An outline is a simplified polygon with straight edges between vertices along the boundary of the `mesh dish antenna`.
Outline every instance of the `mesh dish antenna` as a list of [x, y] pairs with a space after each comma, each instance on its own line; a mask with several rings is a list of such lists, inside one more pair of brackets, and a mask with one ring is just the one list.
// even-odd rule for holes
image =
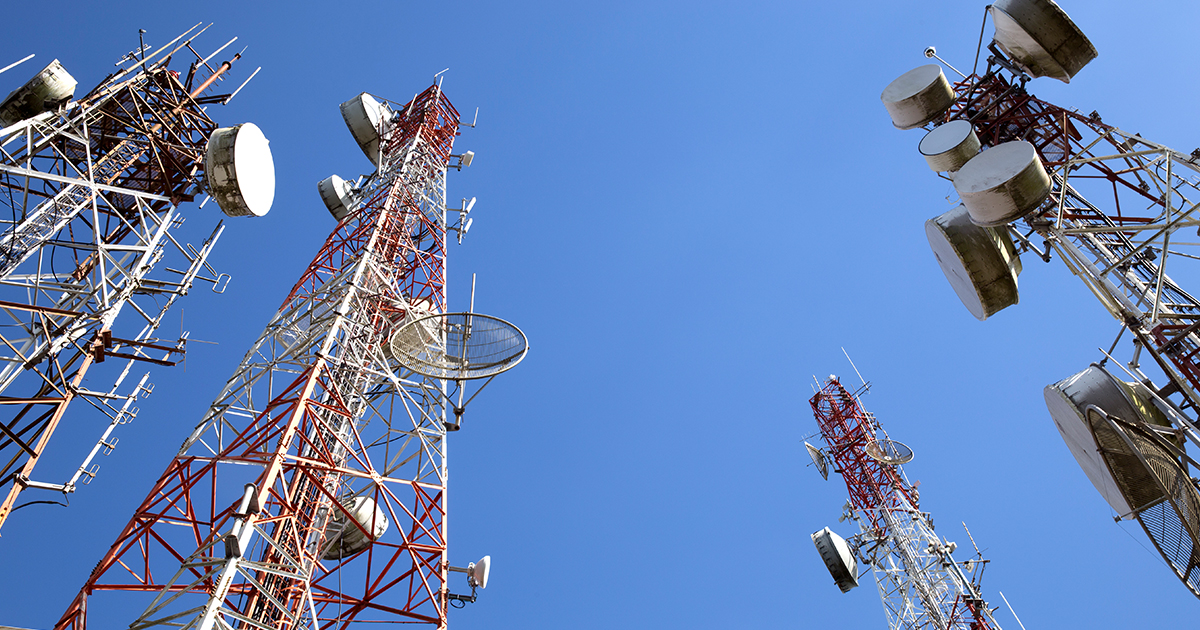
[[1097, 56], [1097, 50], [1063, 10], [1052, 0], [998, 0], [992, 4], [990, 9], [995, 28], [994, 41], [1025, 71], [1033, 77], [1051, 77], [1066, 83]]
[[1173, 444], [1170, 438], [1146, 424], [1134, 424], [1109, 413], [1091, 404], [1085, 414], [1095, 439], [1095, 444], [1128, 503], [1135, 506], [1134, 514], [1148, 536], [1176, 575], [1192, 593], [1200, 597], [1200, 491], [1180, 462], [1181, 449]]
[[393, 354], [400, 364], [418, 374], [434, 378], [462, 381], [493, 377], [512, 368], [523, 359], [528, 349], [528, 342], [523, 332], [514, 325], [499, 318], [469, 312], [459, 313], [431, 314], [404, 324], [392, 337], [391, 344]]
[[845, 539], [834, 533], [827, 527], [822, 530], [812, 533], [811, 537], [824, 563], [840, 590], [845, 593], [858, 586], [857, 567], [854, 555]]
[[901, 465], [913, 461], [914, 453], [911, 448], [898, 441], [887, 439], [879, 439], [868, 444], [865, 449], [867, 455], [878, 462], [889, 465]]

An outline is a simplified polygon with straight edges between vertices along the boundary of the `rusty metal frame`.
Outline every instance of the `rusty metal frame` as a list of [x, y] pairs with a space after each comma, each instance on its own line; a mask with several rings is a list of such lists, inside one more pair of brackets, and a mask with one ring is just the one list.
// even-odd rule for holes
[[[200, 279], [220, 293], [230, 278], [209, 266], [206, 259], [225, 228], [219, 220], [203, 244], [197, 248], [175, 237], [185, 219], [180, 204], [192, 200], [202, 190], [204, 154], [209, 136], [218, 127], [197, 100], [213, 82], [191, 91], [168, 66], [173, 53], [192, 43], [205, 29], [196, 26], [142, 60], [132, 61], [82, 98], [0, 130], [0, 323], [0, 396], [9, 402], [0, 412], [0, 528], [17, 506], [18, 496], [29, 488], [68, 495], [95, 476], [98, 466], [92, 463], [98, 453], [112, 451], [112, 431], [137, 415], [136, 400], [153, 390], [145, 379], [127, 379], [136, 365], [174, 365], [185, 350], [186, 333], [178, 339], [161, 339], [156, 332], [171, 307]], [[63, 481], [35, 481], [34, 470], [76, 398], [109, 417], [110, 422], [77, 471], [62, 471]], [[106, 390], [83, 389], [85, 377], [92, 383], [112, 382]], [[224, 64], [207, 78], [215, 79], [229, 67]]]

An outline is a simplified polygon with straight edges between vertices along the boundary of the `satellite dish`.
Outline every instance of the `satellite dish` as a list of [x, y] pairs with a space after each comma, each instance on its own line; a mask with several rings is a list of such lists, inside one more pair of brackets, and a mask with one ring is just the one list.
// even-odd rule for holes
[[845, 593], [858, 586], [856, 560], [846, 541], [827, 527], [822, 530], [810, 535], [821, 557], [840, 590]]
[[960, 300], [973, 316], [982, 321], [999, 311], [1018, 302], [1017, 280], [1022, 268], [1016, 248], [1006, 228], [993, 228], [981, 227], [972, 223], [965, 206], [959, 206], [926, 222], [925, 229], [928, 241], [941, 269]]
[[388, 104], [382, 104], [372, 96], [364, 92], [340, 105], [340, 109], [345, 122], [357, 144], [372, 163], [378, 167], [380, 154], [380, 121], [390, 119], [392, 112]]
[[[1136, 458], [1109, 462], [1097, 449], [1097, 440], [1093, 433], [1093, 423], [1087, 419], [1086, 410], [1093, 405], [1130, 423], [1142, 422], [1163, 427], [1171, 426], [1166, 417], [1152, 402], [1152, 395], [1146, 385], [1122, 381], [1100, 366], [1093, 365], [1085, 370], [1044, 389], [1045, 401], [1053, 421], [1072, 454], [1088, 478], [1117, 514], [1124, 518], [1130, 518], [1134, 509], [1148, 503], [1149, 497], [1139, 496], [1131, 504], [1121, 486], [1129, 484], [1118, 480], [1143, 479], [1137, 486], [1154, 488], [1154, 484], [1148, 482]], [[1133, 468], [1122, 468], [1120, 461], [1130, 464]]]
[[940, 66], [935, 64], [928, 64], [916, 68], [905, 73], [890, 83], [882, 92], [881, 99], [890, 116], [895, 127], [904, 130], [922, 126], [934, 120], [945, 113], [952, 105], [956, 97]]
[[318, 183], [318, 191], [327, 208], [335, 219], [340, 223], [349, 213], [354, 200], [352, 193], [353, 184], [336, 175], [332, 175]]
[[71, 98], [78, 82], [69, 74], [56, 58], [22, 86], [11, 93], [0, 104], [0, 127], [5, 127], [40, 114], [54, 104]]
[[1095, 438], [1096, 445], [1127, 503], [1134, 507], [1134, 514], [1146, 533], [1176, 575], [1195, 596], [1200, 597], [1200, 492], [1175, 453], [1177, 449], [1163, 436], [1146, 425], [1135, 425], [1115, 420], [1097, 406], [1087, 407], [1086, 417]]
[[1014, 141], [1000, 144], [980, 153], [964, 165], [953, 180], [954, 186], [975, 224], [990, 227], [1003, 225], [1017, 220], [1035, 211], [1051, 192], [1051, 183], [1049, 175], [1043, 166], [1033, 145], [1025, 141]]
[[217, 129], [210, 136], [205, 158], [205, 169], [209, 192], [225, 214], [232, 217], [251, 216], [261, 217], [268, 213], [272, 205], [275, 192], [275, 172], [269, 142], [258, 127], [252, 123], [244, 123], [238, 126]]
[[488, 581], [490, 570], [490, 556], [485, 556], [476, 563], [469, 563], [467, 568], [468, 584], [473, 588], [477, 587], [481, 589], [485, 588]]
[[400, 364], [418, 374], [434, 378], [461, 381], [494, 376], [510, 369], [520, 362], [527, 352], [528, 344], [524, 333], [512, 324], [501, 319], [476, 313], [434, 313], [406, 323], [394, 333], [391, 342], [393, 354]]
[[[330, 526], [330, 540], [322, 558], [328, 560], [335, 560], [361, 552], [381, 537], [388, 529], [389, 523], [384, 512], [369, 496], [357, 496], [342, 500], [343, 510], [335, 510], [334, 519]], [[349, 522], [348, 516], [354, 519], [362, 528]]]
[[996, 31], [993, 39], [1027, 73], [1035, 77], [1047, 76], [1068, 83], [1072, 77], [1098, 55], [1096, 49], [1064, 11], [1053, 0], [998, 0], [991, 5], [991, 12]]
[[887, 439], [879, 439], [868, 444], [865, 451], [868, 456], [881, 463], [891, 465], [900, 465], [910, 462], [914, 457], [913, 451], [901, 442]]
[[979, 152], [981, 144], [970, 121], [960, 119], [951, 121], [937, 127], [925, 135], [919, 144], [918, 150], [925, 158], [931, 169], [938, 172], [950, 172], [957, 171]]
[[817, 468], [823, 479], [828, 480], [828, 466], [825, 454], [818, 448], [810, 444], [806, 441], [804, 444], [807, 451], [814, 464]]

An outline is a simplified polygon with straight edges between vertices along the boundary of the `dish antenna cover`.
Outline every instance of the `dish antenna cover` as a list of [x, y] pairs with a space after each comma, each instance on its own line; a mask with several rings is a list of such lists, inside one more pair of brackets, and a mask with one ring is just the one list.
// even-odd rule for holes
[[1050, 176], [1042, 164], [1034, 146], [1026, 141], [1013, 141], [1000, 144], [978, 154], [961, 168], [953, 180], [954, 186], [975, 224], [987, 227], [1001, 226], [1017, 220], [1035, 211], [1049, 195], [1051, 190]]
[[350, 212], [349, 208], [353, 203], [353, 196], [351, 192], [354, 185], [336, 175], [332, 175], [318, 183], [318, 191], [323, 201], [333, 217], [340, 223]]
[[818, 448], [804, 441], [805, 447], [810, 457], [820, 473], [824, 480], [828, 480], [828, 464], [825, 454]]
[[977, 154], [981, 147], [981, 143], [971, 123], [966, 120], [959, 119], [948, 122], [930, 131], [921, 141], [918, 148], [932, 170], [939, 172], [953, 172], [958, 170]]
[[927, 64], [908, 71], [890, 83], [882, 92], [881, 99], [890, 116], [895, 127], [904, 130], [919, 127], [934, 120], [946, 112], [955, 101], [955, 94], [939, 65]]
[[65, 69], [56, 58], [25, 84], [8, 95], [0, 105], [0, 127], [5, 127], [35, 116], [46, 110], [49, 105], [69, 99], [73, 95], [77, 82]]
[[470, 563], [467, 568], [468, 586], [484, 589], [488, 581], [490, 570], [490, 556], [485, 556], [476, 563]]
[[[369, 496], [357, 496], [342, 501], [344, 511], [336, 509], [331, 529], [336, 529], [336, 533], [332, 535], [329, 545], [322, 557], [327, 560], [334, 560], [361, 552], [367, 548], [387, 531], [389, 523], [384, 512]], [[358, 525], [349, 522], [347, 515], [357, 521]]]
[[510, 369], [520, 362], [527, 352], [528, 344], [524, 333], [510, 323], [501, 319], [476, 313], [434, 313], [406, 323], [394, 333], [391, 342], [393, 354], [400, 364], [418, 374], [434, 378], [462, 381], [494, 376]]
[[272, 205], [275, 191], [275, 172], [269, 142], [258, 127], [252, 123], [244, 123], [238, 126], [217, 129], [210, 136], [205, 158], [205, 170], [210, 194], [225, 214], [232, 217], [249, 216], [261, 217], [268, 213]]
[[999, 311], [1017, 303], [1019, 298], [1017, 280], [1022, 268], [1018, 252], [1006, 228], [981, 227], [972, 223], [967, 208], [961, 205], [926, 222], [925, 229], [928, 241], [941, 269], [960, 300], [973, 316], [982, 321]]
[[998, 0], [991, 5], [991, 12], [996, 31], [994, 38], [997, 44], [1019, 65], [1033, 77], [1047, 76], [1068, 83], [1072, 77], [1098, 55], [1096, 49], [1065, 12], [1053, 0]]
[[387, 104], [382, 104], [372, 96], [364, 92], [340, 105], [341, 112], [345, 122], [357, 144], [372, 163], [378, 167], [380, 155], [380, 127], [381, 121], [390, 119], [392, 111]]
[[846, 541], [827, 527], [811, 535], [813, 541], [821, 557], [840, 590], [845, 593], [858, 586], [856, 560]]

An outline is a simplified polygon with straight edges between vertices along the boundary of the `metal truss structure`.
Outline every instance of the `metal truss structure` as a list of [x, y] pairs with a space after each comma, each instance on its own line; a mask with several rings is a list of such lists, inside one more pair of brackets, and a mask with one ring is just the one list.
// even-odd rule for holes
[[[180, 204], [192, 200], [202, 189], [206, 143], [218, 126], [206, 112], [206, 104], [228, 100], [228, 95], [205, 95], [233, 64], [230, 60], [214, 68], [197, 53], [185, 78], [168, 67], [175, 53], [196, 54], [191, 42], [206, 29], [197, 26], [150, 54], [130, 54], [126, 66], [78, 100], [59, 103], [49, 110], [0, 130], [0, 483], [5, 496], [0, 506], [0, 527], [11, 514], [19, 495], [28, 488], [68, 494], [97, 475], [94, 457], [115, 447], [114, 429], [136, 417], [135, 401], [151, 391], [147, 376], [130, 376], [138, 364], [173, 365], [181, 359], [187, 335], [163, 340], [157, 332], [171, 306], [201, 279], [221, 293], [230, 276], [214, 271], [206, 259], [225, 228], [219, 222], [199, 248], [176, 239], [185, 218]], [[73, 475], [55, 483], [33, 480], [34, 469], [73, 401], [81, 401], [109, 417], [109, 424]]]
[[[1186, 442], [1200, 448], [1200, 302], [1166, 271], [1169, 262], [1176, 277], [1196, 281], [1200, 222], [1200, 149], [1187, 154], [1107, 124], [1096, 111], [1086, 115], [1033, 97], [1024, 87], [1030, 79], [992, 43], [985, 71], [971, 74], [955, 84], [956, 102], [939, 122], [969, 120], [985, 148], [1016, 140], [1030, 141], [1051, 178], [1051, 194], [1035, 211], [1007, 227], [1022, 253], [1032, 252], [1048, 262], [1056, 254], [1121, 325], [1121, 333], [1098, 364], [1109, 362], [1127, 331], [1132, 338], [1122, 370], [1151, 389], [1173, 426], [1165, 437], [1174, 462], [1171, 471], [1156, 469], [1158, 496], [1177, 498], [1134, 507], [1134, 513], [1118, 515], [1137, 518], [1175, 574], [1200, 598], [1200, 516], [1190, 506], [1200, 491], [1194, 470], [1200, 467], [1186, 452]], [[1141, 367], [1144, 353], [1165, 379], [1147, 374]], [[1141, 427], [1117, 441], [1136, 440]]]
[[1167, 262], [1197, 260], [1197, 238], [1179, 239], [1177, 231], [1200, 226], [1200, 150], [1188, 155], [1104, 123], [1097, 112], [1086, 115], [1035, 98], [1023, 88], [1029, 77], [1016, 73], [996, 50], [982, 76], [974, 74], [955, 84], [959, 98], [947, 118], [971, 121], [985, 147], [1019, 139], [1031, 142], [1052, 178], [1053, 192], [1040, 209], [1009, 229], [1025, 251], [1032, 251], [1047, 260], [1056, 252], [1117, 320], [1126, 327], [1170, 379], [1165, 393], [1180, 393], [1180, 406], [1200, 409], [1200, 303], [1166, 274]]
[[[97, 566], [56, 628], [105, 627], [134, 605], [140, 611], [130, 628], [332, 628], [374, 622], [446, 625], [447, 604], [455, 597], [447, 589], [446, 448], [448, 381], [418, 375], [399, 366], [389, 347], [390, 337], [401, 323], [446, 307], [446, 237], [445, 175], [460, 121], [457, 112], [435, 84], [379, 122], [381, 164], [361, 185], [348, 214], [337, 226], [206, 413]], [[368, 539], [370, 544], [347, 548], [351, 539]]]
[[857, 393], [851, 393], [833, 376], [810, 401], [829, 455], [846, 483], [849, 494], [844, 516], [858, 523], [861, 532], [849, 541], [857, 558], [871, 566], [891, 629], [985, 630], [999, 627], [980, 593], [980, 580], [987, 561], [980, 559], [957, 563], [951, 555], [957, 546], [936, 536], [930, 514], [920, 511], [918, 492], [908, 481], [899, 462], [880, 455], [892, 444], [874, 416], [862, 407]]

